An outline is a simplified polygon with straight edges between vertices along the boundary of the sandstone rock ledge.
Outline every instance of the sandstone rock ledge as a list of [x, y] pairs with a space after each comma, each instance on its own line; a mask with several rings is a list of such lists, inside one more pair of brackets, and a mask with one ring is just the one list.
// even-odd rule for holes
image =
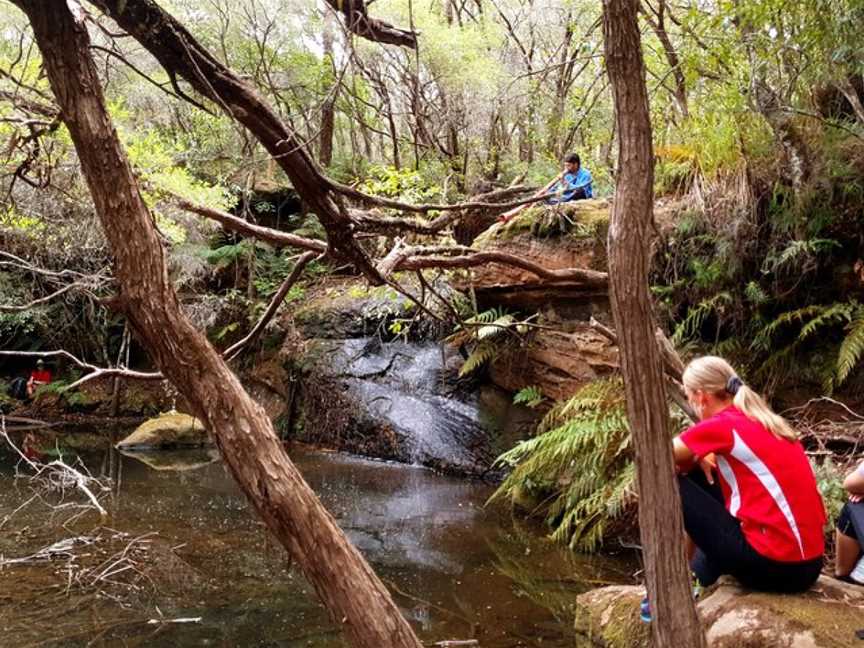
[[[857, 648], [864, 644], [856, 635], [856, 631], [864, 628], [864, 588], [850, 585], [822, 576], [809, 592], [799, 595], [776, 595], [743, 590], [733, 581], [724, 579], [698, 603], [697, 609], [705, 627], [709, 646], [714, 648]], [[582, 594], [577, 599], [576, 629], [585, 644], [606, 648], [635, 648], [649, 645], [649, 625], [640, 622], [638, 615], [640, 601], [644, 594], [644, 588], [635, 586], [609, 586]]]

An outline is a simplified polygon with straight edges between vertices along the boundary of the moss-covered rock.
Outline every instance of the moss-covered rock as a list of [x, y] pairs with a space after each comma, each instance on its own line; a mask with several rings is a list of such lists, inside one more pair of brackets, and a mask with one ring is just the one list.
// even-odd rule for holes
[[[808, 593], [793, 595], [779, 595], [745, 590], [730, 579], [725, 579], [697, 604], [697, 609], [704, 626], [709, 646], [713, 648], [854, 648], [862, 644], [855, 632], [864, 628], [864, 588], [844, 584], [834, 579], [822, 576]], [[590, 639], [592, 644], [606, 648], [635, 648], [649, 645], [649, 626], [639, 621], [639, 604], [644, 594], [644, 588], [633, 586], [610, 586], [585, 593], [577, 598], [576, 628], [581, 637]]]
[[[528, 208], [506, 223], [496, 223], [473, 242], [473, 247], [481, 251], [506, 253], [531, 261], [548, 269], [581, 268], [605, 272], [607, 266], [606, 243], [610, 210], [608, 200], [586, 200], [554, 206], [539, 206]], [[583, 304], [593, 301], [606, 302], [605, 291], [589, 290], [578, 282], [559, 282], [551, 283], [524, 269], [509, 265], [492, 263], [472, 269], [470, 281], [465, 281], [461, 289], [473, 288], [483, 305], [501, 305], [524, 309], [538, 308], [551, 303], [566, 309], [569, 304]]]
[[610, 203], [606, 198], [576, 201], [555, 205], [537, 205], [526, 208], [505, 223], [497, 222], [474, 240], [474, 247], [480, 249], [488, 247], [492, 242], [509, 240], [521, 235], [528, 234], [536, 238], [593, 239], [600, 235], [605, 238], [611, 213]]
[[370, 287], [361, 280], [354, 280], [331, 284], [304, 302], [302, 306], [293, 312], [294, 322], [300, 332], [308, 338], [343, 339], [378, 334], [386, 335], [389, 324], [395, 319], [411, 317], [415, 306], [408, 299], [388, 286]]
[[178, 447], [195, 447], [209, 445], [211, 441], [201, 421], [189, 415], [172, 411], [149, 420], [139, 426], [128, 436], [117, 444], [118, 449], [128, 450]]

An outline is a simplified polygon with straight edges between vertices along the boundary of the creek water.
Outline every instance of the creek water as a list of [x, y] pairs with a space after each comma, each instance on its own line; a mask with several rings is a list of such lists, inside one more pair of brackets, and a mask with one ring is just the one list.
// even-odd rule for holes
[[[81, 456], [92, 475], [109, 474], [111, 491], [101, 495], [110, 517], [102, 522], [94, 511], [72, 519], [82, 498], [75, 492], [38, 497], [19, 510], [36, 492], [29, 478], [14, 475], [15, 455], [0, 454], [0, 633], [2, 646], [226, 646], [333, 647], [347, 645], [308, 584], [260, 524], [222, 464], [201, 451], [167, 452], [140, 456], [154, 465], [108, 450]], [[623, 559], [576, 556], [551, 545], [536, 531], [496, 508], [483, 506], [492, 488], [482, 483], [439, 476], [420, 468], [294, 448], [288, 450], [310, 484], [390, 589], [402, 611], [425, 642], [475, 639], [485, 648], [526, 646], [559, 647], [578, 645], [572, 630], [575, 596], [599, 582], [627, 581], [633, 566]], [[53, 554], [15, 562], [53, 544]], [[76, 537], [80, 540], [72, 548], [54, 543]], [[187, 623], [170, 622], [189, 617], [201, 620]]]

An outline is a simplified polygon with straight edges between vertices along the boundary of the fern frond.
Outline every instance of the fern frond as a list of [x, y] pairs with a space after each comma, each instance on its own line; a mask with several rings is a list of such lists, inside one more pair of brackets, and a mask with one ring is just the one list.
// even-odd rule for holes
[[500, 351], [493, 342], [487, 341], [482, 341], [472, 351], [469, 356], [465, 361], [459, 371], [459, 376], [464, 376], [472, 372], [492, 360]]
[[488, 324], [477, 329], [476, 335], [477, 339], [481, 340], [499, 335], [506, 331], [507, 328], [515, 322], [515, 318], [509, 314], [505, 314]]
[[732, 297], [730, 293], [724, 291], [702, 301], [694, 307], [689, 309], [687, 315], [676, 327], [671, 340], [674, 345], [679, 345], [685, 340], [694, 337], [701, 329], [704, 323], [710, 314], [720, 311], [723, 306], [732, 302]]
[[793, 323], [803, 324], [807, 320], [818, 318], [824, 314], [831, 307], [823, 305], [811, 305], [798, 309], [784, 312], [763, 328], [756, 334], [753, 344], [754, 349], [766, 351], [772, 347], [776, 335], [783, 327]]
[[550, 536], [555, 540], [581, 550], [593, 550], [602, 543], [608, 524], [625, 512], [631, 502], [634, 471], [631, 442], [624, 404], [623, 387], [620, 379], [605, 379], [592, 382], [581, 389], [568, 400], [558, 404], [545, 416], [538, 428], [538, 435], [522, 442], [498, 458], [496, 465], [513, 468], [489, 501], [530, 491], [545, 498], [548, 505], [546, 522], [553, 530]]
[[864, 306], [858, 306], [854, 317], [849, 326], [848, 331], [841, 344], [838, 354], [835, 385], [839, 386], [843, 384], [864, 355]]

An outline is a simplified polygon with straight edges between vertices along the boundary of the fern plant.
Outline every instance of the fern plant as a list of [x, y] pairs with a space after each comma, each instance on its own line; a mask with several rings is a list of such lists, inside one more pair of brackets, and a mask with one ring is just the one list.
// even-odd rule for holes
[[678, 346], [686, 340], [697, 336], [706, 320], [712, 313], [721, 316], [725, 307], [732, 303], [732, 295], [728, 292], [722, 291], [709, 298], [703, 300], [695, 306], [689, 309], [686, 317], [676, 326], [671, 340], [674, 345]]
[[511, 314], [500, 308], [493, 308], [482, 312], [464, 321], [458, 330], [446, 340], [456, 346], [472, 344], [472, 349], [459, 371], [459, 376], [464, 376], [480, 368], [500, 355], [506, 348], [504, 341], [505, 335], [509, 333], [525, 333], [525, 322], [520, 322]]
[[836, 357], [831, 361], [824, 377], [824, 388], [829, 392], [843, 384], [864, 356], [864, 306], [855, 300], [824, 305], [811, 305], [783, 313], [761, 329], [751, 345], [754, 350], [766, 352], [777, 348], [779, 336], [798, 326], [798, 332], [792, 340], [775, 351], [763, 362], [757, 375], [766, 375], [792, 363], [803, 344], [818, 334], [825, 334], [843, 325], [844, 331]]
[[620, 378], [596, 380], [581, 389], [571, 398], [555, 406], [542, 420], [536, 437], [522, 442], [498, 458], [497, 465], [512, 469], [508, 476], [489, 500], [508, 498], [515, 501], [524, 500], [526, 493], [540, 500], [537, 506], [545, 512], [546, 523], [552, 528], [551, 538], [578, 550], [591, 551], [600, 545], [611, 523], [622, 517], [635, 501], [633, 486], [635, 471], [632, 459], [631, 442], [625, 409], [623, 386]]
[[535, 408], [542, 404], [546, 399], [540, 387], [535, 385], [525, 387], [517, 392], [513, 397], [513, 403], [519, 405], [523, 405], [529, 408]]

